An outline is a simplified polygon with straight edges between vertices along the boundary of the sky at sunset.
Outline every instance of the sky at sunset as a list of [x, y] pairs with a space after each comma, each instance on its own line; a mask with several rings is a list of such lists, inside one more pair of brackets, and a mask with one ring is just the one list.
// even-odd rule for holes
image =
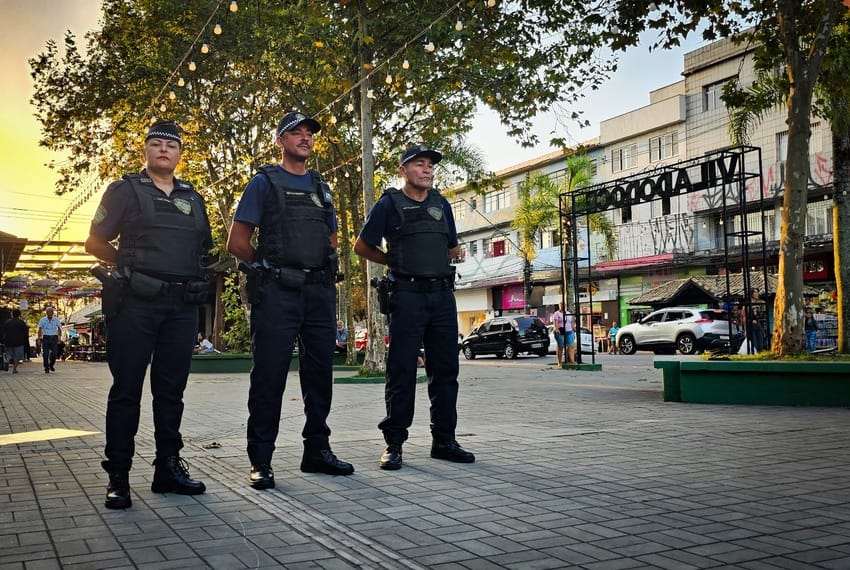
[[[0, 70], [3, 90], [0, 104], [0, 231], [37, 241], [44, 240], [77, 198], [77, 194], [58, 196], [54, 193], [56, 174], [44, 164], [56, 157], [38, 145], [41, 133], [30, 103], [32, 84], [28, 60], [43, 51], [47, 41], [54, 38], [61, 47], [66, 28], [75, 33], [80, 46], [84, 48], [83, 34], [99, 24], [100, 0], [0, 0], [0, 9], [5, 25], [0, 37]], [[580, 105], [593, 126], [583, 129], [568, 125], [557, 125], [551, 114], [542, 116], [535, 121], [534, 130], [543, 142], [548, 140], [556, 129], [557, 135], [578, 142], [597, 136], [600, 121], [648, 104], [650, 91], [678, 80], [682, 69], [682, 53], [698, 45], [696, 41], [687, 41], [683, 50], [649, 53], [645, 47], [637, 48], [622, 58], [619, 72], [600, 90], [593, 93]], [[552, 151], [544, 144], [533, 149], [521, 148], [506, 137], [497, 117], [493, 113], [481, 112], [476, 118], [474, 128], [467, 140], [481, 149], [491, 170], [498, 171]], [[98, 184], [94, 197], [74, 212], [55, 240], [82, 241], [88, 234], [89, 221], [107, 181]]]

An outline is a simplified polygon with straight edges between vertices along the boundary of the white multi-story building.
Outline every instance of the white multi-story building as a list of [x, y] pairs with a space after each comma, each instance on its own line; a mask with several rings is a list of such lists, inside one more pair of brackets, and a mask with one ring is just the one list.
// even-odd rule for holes
[[[740, 216], [725, 210], [717, 189], [712, 188], [607, 211], [618, 233], [618, 252], [610, 259], [592, 234], [581, 237], [579, 257], [587, 260], [581, 270], [581, 296], [594, 301], [582, 310], [593, 313], [594, 323], [630, 322], [635, 314], [626, 301], [670, 279], [725, 271], [724, 238], [734, 247], [740, 247], [741, 237], [728, 237], [743, 225]], [[594, 164], [594, 182], [603, 183], [644, 172], [648, 172], [731, 147], [728, 113], [720, 97], [724, 83], [735, 80], [746, 86], [753, 81], [752, 48], [723, 39], [685, 54], [682, 80], [650, 92], [648, 105], [602, 121], [599, 139], [584, 147]], [[457, 265], [460, 276], [457, 294], [460, 327], [464, 333], [488, 315], [521, 313], [529, 308], [544, 317], [561, 295], [561, 261], [557, 227], [540, 236], [538, 257], [533, 262], [533, 291], [527, 301], [523, 289], [523, 259], [517, 254], [518, 234], [511, 226], [518, 199], [518, 185], [528, 174], [540, 172], [556, 178], [564, 167], [564, 154], [552, 153], [496, 173], [505, 181], [505, 188], [477, 195], [464, 188], [456, 188], [452, 201], [463, 251]], [[746, 238], [759, 250], [757, 266], [761, 264], [761, 249], [770, 272], [775, 272], [787, 136], [784, 108], [767, 113], [750, 138], [749, 145], [760, 148], [762, 174], [760, 188], [757, 177], [747, 184], [747, 228], [763, 234]], [[831, 247], [831, 139], [827, 122], [812, 118], [810, 199], [807, 222], [807, 261], [803, 278], [809, 282], [827, 286], [833, 278]]]

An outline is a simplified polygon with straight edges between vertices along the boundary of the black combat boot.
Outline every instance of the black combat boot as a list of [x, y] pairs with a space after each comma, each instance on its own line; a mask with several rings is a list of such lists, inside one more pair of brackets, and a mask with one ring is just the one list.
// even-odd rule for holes
[[206, 488], [202, 482], [192, 480], [189, 475], [187, 462], [177, 456], [170, 456], [163, 458], [157, 458], [154, 462], [155, 470], [151, 490], [157, 493], [167, 493], [171, 492], [183, 495], [195, 495], [204, 493]]
[[108, 472], [109, 480], [106, 496], [105, 507], [111, 509], [125, 509], [131, 507], [132, 504], [129, 481], [129, 473], [125, 471]]

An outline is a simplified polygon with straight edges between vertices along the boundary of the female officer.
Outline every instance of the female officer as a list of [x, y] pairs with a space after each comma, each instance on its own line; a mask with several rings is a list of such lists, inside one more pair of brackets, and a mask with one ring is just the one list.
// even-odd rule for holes
[[[126, 175], [108, 187], [92, 220], [86, 251], [116, 268], [104, 280], [103, 305], [107, 320], [107, 359], [113, 379], [107, 402], [105, 460], [102, 465], [109, 475], [105, 506], [114, 509], [131, 507], [129, 474], [135, 449], [134, 438], [138, 430], [143, 382], [150, 362], [156, 451], [155, 468], [151, 491], [193, 495], [205, 492], [205, 485], [190, 478], [185, 461], [178, 456], [183, 445], [180, 427], [183, 411], [183, 393], [187, 382], [198, 323], [198, 304], [203, 304], [208, 297], [209, 285], [202, 277], [201, 257], [212, 247], [211, 233], [203, 199], [188, 182], [175, 178], [174, 172], [182, 153], [182, 142], [176, 123], [170, 121], [153, 123], [147, 134], [144, 147], [145, 167], [139, 174]], [[120, 237], [117, 250], [110, 242]]]

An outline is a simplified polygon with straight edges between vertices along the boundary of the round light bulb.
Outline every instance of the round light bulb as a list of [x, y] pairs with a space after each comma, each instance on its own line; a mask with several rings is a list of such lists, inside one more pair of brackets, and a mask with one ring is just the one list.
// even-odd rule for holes
[[372, 99], [374, 98], [374, 94], [372, 89], [368, 89], [370, 90], [367, 90], [367, 98]]
[[236, 1], [237, 0], [232, 0], [231, 4], [230, 2], [229, 10], [232, 12], [236, 12], [238, 9], [238, 5]]
[[456, 32], [457, 31], [462, 31], [464, 26], [463, 27], [463, 23], [459, 20], [458, 20], [455, 25]]
[[392, 84], [393, 79], [391, 74], [388, 74], [385, 79], [385, 82], [388, 84]]
[[220, 24], [218, 23], [217, 23], [214, 28], [214, 33], [217, 35], [221, 35], [222, 31], [222, 28]]
[[166, 103], [162, 103], [160, 107], [160, 111], [164, 113], [165, 111], [166, 113], [167, 108], [165, 104]]
[[208, 44], [204, 43], [201, 48], [201, 52], [205, 54], [209, 52], [209, 48]]
[[405, 59], [402, 64], [403, 69], [409, 69], [410, 65], [409, 61], [406, 59]]
[[176, 99], [176, 95], [174, 91], [170, 91], [169, 94], [169, 98], [170, 100], [174, 100]]
[[194, 61], [190, 61], [188, 67], [190, 71], [195, 71], [197, 67]]
[[487, 0], [487, 6], [491, 8], [495, 6], [496, 2], [496, 0]]
[[331, 115], [329, 120], [331, 124], [336, 124], [337, 120], [337, 118], [333, 115]]
[[354, 110], [354, 105], [351, 103], [350, 103], [346, 106], [346, 110], [349, 112], [353, 112]]
[[180, 77], [177, 83], [179, 87], [181, 87], [185, 86], [185, 82], [184, 78]]
[[430, 52], [434, 52], [435, 50], [435, 46], [433, 42], [429, 42], [425, 47], [426, 51]]

